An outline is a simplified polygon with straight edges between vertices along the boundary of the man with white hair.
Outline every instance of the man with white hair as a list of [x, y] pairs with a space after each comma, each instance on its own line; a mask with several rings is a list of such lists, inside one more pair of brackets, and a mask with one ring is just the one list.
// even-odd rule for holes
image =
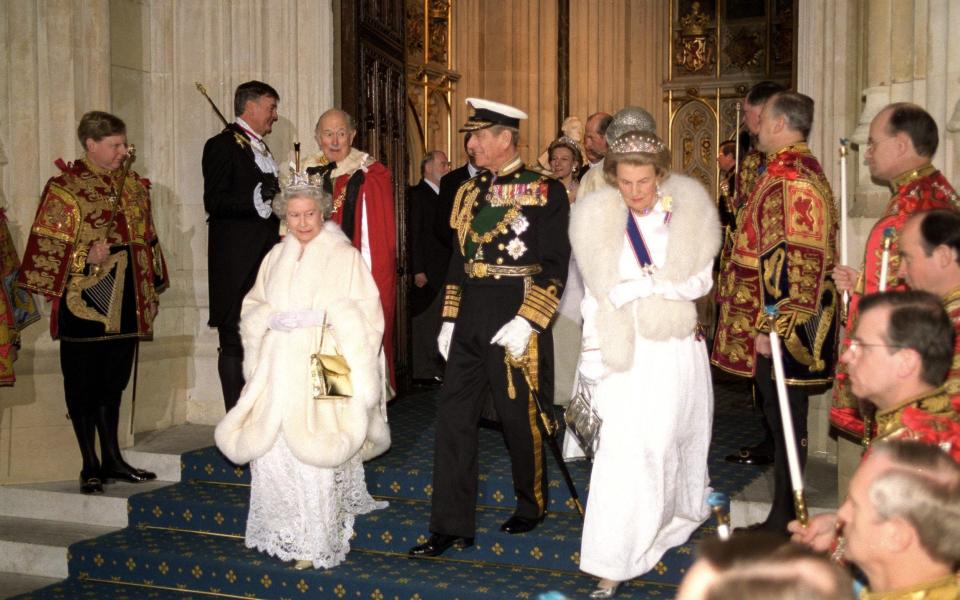
[[833, 540], [833, 531], [839, 521], [844, 541], [844, 557], [863, 571], [869, 582], [869, 589], [861, 593], [861, 600], [955, 599], [960, 597], [960, 589], [954, 569], [960, 558], [960, 466], [940, 447], [911, 440], [892, 440], [876, 444], [858, 468], [851, 481], [847, 498], [836, 515], [823, 515], [804, 530], [794, 522], [790, 528], [797, 531], [794, 540], [803, 541], [820, 550], [828, 550]]

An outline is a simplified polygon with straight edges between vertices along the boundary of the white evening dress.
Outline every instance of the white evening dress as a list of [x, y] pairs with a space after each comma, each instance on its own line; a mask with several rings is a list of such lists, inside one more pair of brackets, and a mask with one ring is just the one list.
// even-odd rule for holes
[[[355, 517], [388, 506], [373, 499], [366, 489], [363, 462], [386, 450], [390, 444], [381, 343], [383, 318], [376, 286], [359, 253], [334, 223], [326, 223], [321, 234], [303, 246], [289, 235], [263, 260], [255, 285], [244, 299], [240, 326], [244, 342], [246, 385], [237, 405], [224, 418], [214, 432], [219, 449], [236, 464], [251, 463], [250, 505], [246, 527], [245, 545], [284, 560], [309, 560], [315, 568], [333, 568], [343, 561], [349, 551]], [[354, 394], [347, 400], [314, 400], [310, 371], [310, 354], [334, 351], [333, 341], [350, 366]], [[323, 309], [329, 333], [324, 334], [319, 326], [280, 331], [269, 329], [269, 317], [277, 311]]]
[[343, 465], [333, 468], [317, 467], [298, 460], [287, 445], [281, 432], [274, 446], [263, 456], [250, 462], [252, 481], [249, 512], [247, 520], [245, 545], [283, 560], [311, 560], [314, 568], [332, 568], [341, 563], [349, 552], [355, 516], [387, 507], [387, 502], [374, 500], [367, 491], [362, 460], [359, 453]]
[[[681, 544], [709, 517], [707, 460], [713, 416], [713, 396], [706, 343], [692, 334], [682, 339], [652, 340], [636, 335], [632, 368], [623, 372], [609, 372], [601, 362], [595, 319], [597, 301], [587, 286], [583, 302], [584, 336], [580, 375], [598, 383], [592, 398], [603, 421], [599, 446], [593, 464], [581, 546], [581, 570], [601, 578], [624, 582], [652, 570], [667, 550]], [[661, 203], [649, 215], [635, 217], [656, 267], [664, 265], [669, 229]], [[679, 285], [657, 283], [654, 290], [667, 298], [692, 301], [708, 293], [712, 285], [712, 261], [697, 274]], [[639, 279], [643, 273], [627, 239], [619, 263], [620, 280]]]

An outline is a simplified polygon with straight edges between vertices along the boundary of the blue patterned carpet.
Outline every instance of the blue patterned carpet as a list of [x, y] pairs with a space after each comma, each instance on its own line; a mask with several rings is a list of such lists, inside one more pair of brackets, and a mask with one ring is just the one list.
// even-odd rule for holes
[[[384, 600], [535, 598], [546, 591], [558, 591], [571, 598], [583, 598], [593, 587], [594, 579], [578, 571], [581, 524], [557, 469], [550, 463], [550, 516], [533, 532], [515, 537], [499, 532], [499, 524], [511, 515], [513, 500], [508, 458], [498, 431], [481, 429], [481, 478], [476, 546], [462, 551], [451, 550], [438, 559], [413, 560], [406, 557], [406, 549], [425, 540], [430, 507], [433, 427], [436, 391], [409, 394], [391, 405], [390, 416], [394, 446], [387, 454], [367, 464], [367, 484], [373, 495], [390, 500], [389, 508], [357, 519], [351, 553], [343, 564], [329, 571], [296, 571], [290, 565], [243, 547], [249, 488], [249, 471], [229, 463], [211, 446], [182, 456], [183, 482], [129, 498], [130, 526], [124, 530], [72, 545], [69, 552], [70, 579], [19, 598], [28, 599], [123, 598], [340, 598]], [[736, 384], [719, 384], [710, 462], [712, 486], [732, 495], [760, 473], [757, 469], [726, 464], [723, 456], [759, 436], [759, 425], [749, 409], [749, 390]], [[627, 585], [617, 598], [671, 598], [691, 561], [697, 539], [715, 534], [711, 523], [706, 524], [687, 543], [668, 552], [651, 572]], [[582, 497], [588, 495], [589, 463], [579, 462], [570, 465]]]

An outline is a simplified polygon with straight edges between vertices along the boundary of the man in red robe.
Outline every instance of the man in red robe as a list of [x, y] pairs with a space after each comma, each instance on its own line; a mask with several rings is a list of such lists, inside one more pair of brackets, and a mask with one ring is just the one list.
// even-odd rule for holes
[[[858, 304], [861, 297], [879, 291], [885, 234], [890, 238], [888, 257], [886, 290], [904, 289], [899, 275], [900, 255], [900, 237], [904, 223], [910, 215], [919, 211], [940, 208], [960, 210], [960, 199], [949, 182], [931, 163], [939, 143], [937, 124], [922, 107], [908, 103], [894, 103], [883, 108], [871, 122], [866, 150], [866, 163], [873, 178], [889, 182], [893, 195], [884, 213], [871, 230], [867, 238], [864, 259], [860, 270], [838, 265], [833, 272], [839, 290], [851, 293], [845, 336], [850, 338], [859, 317]], [[834, 405], [829, 419], [834, 426], [858, 438], [862, 436], [864, 427], [859, 411], [859, 400], [850, 392], [844, 365], [839, 365], [834, 390]]]
[[379, 292], [384, 314], [385, 326], [383, 343], [390, 382], [395, 389], [394, 368], [395, 343], [393, 338], [395, 327], [397, 262], [396, 224], [391, 173], [383, 164], [352, 146], [356, 133], [356, 123], [349, 114], [339, 109], [333, 108], [323, 113], [316, 124], [315, 136], [322, 151], [308, 159], [305, 165], [308, 173], [321, 175], [324, 189], [333, 196], [333, 221], [337, 222], [359, 250], [371, 272]]
[[[774, 94], [762, 108], [757, 148], [765, 154], [765, 160], [745, 205], [737, 213], [736, 231], [729, 261], [724, 266], [718, 285], [719, 316], [711, 362], [728, 373], [752, 378], [774, 441], [774, 499], [768, 518], [756, 527], [775, 533], [786, 533], [786, 525], [795, 515], [786, 457], [786, 440], [772, 374], [770, 330], [775, 327], [783, 342], [783, 365], [795, 440], [790, 440], [798, 450], [801, 470], [805, 462], [808, 400], [811, 390], [829, 383], [834, 371], [837, 327], [837, 292], [829, 276], [836, 257], [836, 220], [832, 191], [819, 163], [806, 144], [814, 111], [813, 99], [791, 91]], [[772, 323], [765, 315], [765, 306], [777, 309]]]

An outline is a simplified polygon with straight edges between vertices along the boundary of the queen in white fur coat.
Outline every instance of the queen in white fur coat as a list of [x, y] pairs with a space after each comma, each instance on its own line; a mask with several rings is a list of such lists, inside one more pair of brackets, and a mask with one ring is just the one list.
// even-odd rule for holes
[[[330, 212], [330, 197], [311, 185], [288, 189], [274, 207], [286, 221], [289, 233], [263, 260], [255, 284], [243, 301], [240, 326], [244, 349], [244, 374], [247, 382], [237, 405], [221, 421], [215, 431], [216, 446], [236, 464], [251, 463], [251, 499], [246, 532], [246, 545], [305, 567], [330, 568], [342, 561], [348, 552], [354, 517], [387, 505], [373, 501], [366, 489], [362, 462], [385, 451], [391, 443], [386, 417], [384, 365], [382, 351], [383, 315], [375, 282], [358, 252], [336, 224], [322, 220]], [[345, 400], [314, 399], [309, 357], [320, 350], [322, 340], [325, 355], [339, 350], [351, 369], [353, 396]]]
[[[613, 187], [603, 187], [577, 200], [571, 215], [570, 233], [573, 250], [585, 284], [583, 349], [579, 369], [580, 379], [593, 387], [593, 402], [603, 421], [593, 467], [582, 542], [580, 568], [602, 579], [595, 597], [653, 568], [668, 549], [683, 543], [709, 515], [707, 459], [712, 421], [713, 401], [707, 350], [697, 328], [696, 299], [707, 294], [712, 286], [712, 263], [720, 244], [720, 227], [716, 207], [700, 183], [683, 175], [669, 173], [669, 154], [656, 136], [634, 132], [623, 135], [605, 159], [605, 173]], [[643, 267], [626, 233], [629, 219], [634, 219], [652, 262]]]

